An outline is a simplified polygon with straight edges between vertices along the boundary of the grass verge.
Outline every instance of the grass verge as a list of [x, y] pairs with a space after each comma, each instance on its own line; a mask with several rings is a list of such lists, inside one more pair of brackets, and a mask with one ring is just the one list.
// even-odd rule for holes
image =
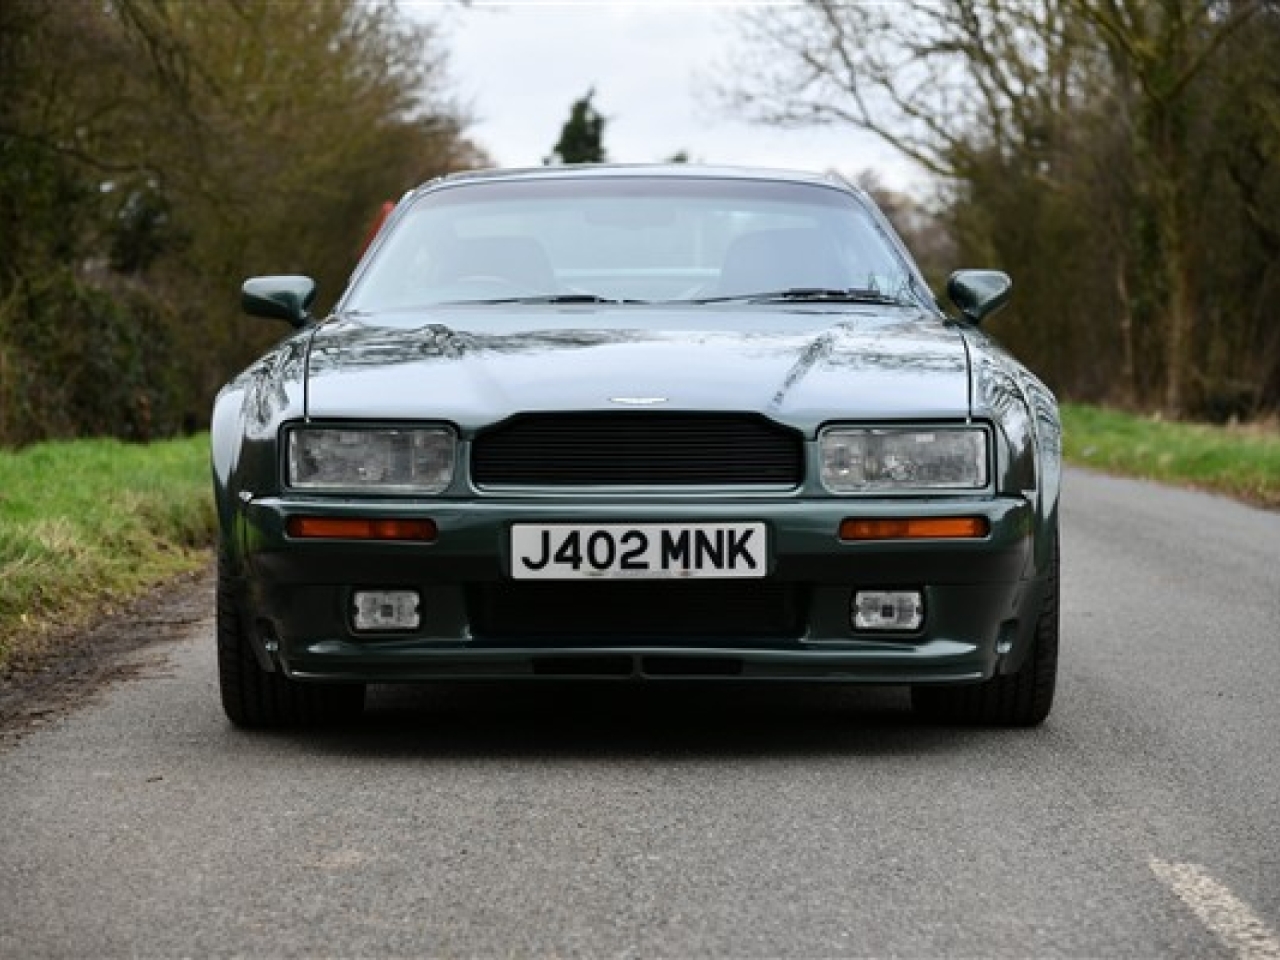
[[1064, 427], [1064, 458], [1071, 463], [1104, 471], [1226, 494], [1269, 508], [1280, 508], [1280, 428], [1259, 426], [1227, 427], [1164, 421], [1091, 406], [1064, 404], [1062, 408]]
[[207, 434], [144, 445], [108, 440], [87, 440], [43, 443], [18, 451], [0, 451], [0, 675], [38, 649], [54, 629], [78, 626], [103, 609], [133, 597], [165, 579], [205, 564], [215, 528], [209, 480]]

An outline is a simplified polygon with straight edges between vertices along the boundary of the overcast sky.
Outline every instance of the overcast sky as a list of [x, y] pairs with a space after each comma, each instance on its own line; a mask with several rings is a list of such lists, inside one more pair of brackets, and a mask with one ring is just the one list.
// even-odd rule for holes
[[594, 87], [594, 105], [606, 116], [605, 145], [610, 160], [622, 162], [661, 161], [683, 149], [697, 162], [757, 165], [820, 171], [834, 168], [850, 175], [869, 168], [877, 170], [887, 185], [902, 189], [920, 181], [920, 174], [873, 138], [850, 129], [781, 130], [745, 124], [720, 110], [704, 92], [715, 75], [727, 66], [735, 36], [735, 11], [746, 4], [720, 0], [653, 0], [644, 3], [603, 0], [523, 0], [501, 3], [476, 0], [468, 7], [428, 0], [400, 0], [412, 15], [439, 23], [448, 49], [456, 88], [476, 118], [471, 133], [500, 166], [538, 165], [550, 154], [573, 102]]

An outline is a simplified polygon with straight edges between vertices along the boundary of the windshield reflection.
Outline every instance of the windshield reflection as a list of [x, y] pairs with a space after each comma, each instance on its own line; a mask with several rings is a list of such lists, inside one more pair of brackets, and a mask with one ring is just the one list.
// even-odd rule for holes
[[346, 310], [372, 312], [450, 303], [703, 302], [741, 298], [748, 301], [772, 292], [824, 291], [828, 301], [843, 293], [890, 303], [911, 301], [914, 273], [885, 235], [880, 225], [855, 196], [833, 186], [785, 181], [637, 176], [627, 177], [463, 181], [424, 193], [393, 222], [342, 307]]

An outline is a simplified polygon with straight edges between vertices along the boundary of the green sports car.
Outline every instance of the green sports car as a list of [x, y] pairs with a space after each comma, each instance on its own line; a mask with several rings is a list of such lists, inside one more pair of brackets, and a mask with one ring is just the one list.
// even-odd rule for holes
[[362, 709], [367, 683], [516, 678], [589, 681], [814, 682], [910, 685], [913, 708], [938, 721], [1036, 725], [1051, 710], [1058, 654], [1060, 423], [1053, 394], [978, 327], [1010, 297], [1011, 281], [999, 271], [957, 271], [947, 284], [954, 316], [940, 308], [900, 240], [866, 193], [834, 176], [675, 165], [564, 167], [460, 174], [431, 182], [403, 197], [367, 250], [330, 317], [310, 316], [316, 284], [302, 276], [254, 277], [242, 287], [246, 312], [287, 321], [295, 330], [223, 389], [213, 409], [212, 467], [220, 524], [217, 646], [223, 708], [236, 726], [261, 727], [351, 716]]

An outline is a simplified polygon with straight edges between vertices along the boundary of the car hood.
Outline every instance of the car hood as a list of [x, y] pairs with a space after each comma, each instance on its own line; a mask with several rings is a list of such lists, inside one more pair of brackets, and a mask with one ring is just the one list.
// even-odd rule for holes
[[317, 328], [309, 352], [306, 408], [309, 417], [380, 419], [419, 418], [454, 422], [465, 432], [523, 411], [630, 409], [757, 411], [810, 433], [826, 420], [839, 419], [965, 418], [971, 406], [965, 340], [955, 327], [915, 307], [790, 307], [775, 309], [759, 305], [556, 307], [467, 306], [425, 312], [338, 317]]

